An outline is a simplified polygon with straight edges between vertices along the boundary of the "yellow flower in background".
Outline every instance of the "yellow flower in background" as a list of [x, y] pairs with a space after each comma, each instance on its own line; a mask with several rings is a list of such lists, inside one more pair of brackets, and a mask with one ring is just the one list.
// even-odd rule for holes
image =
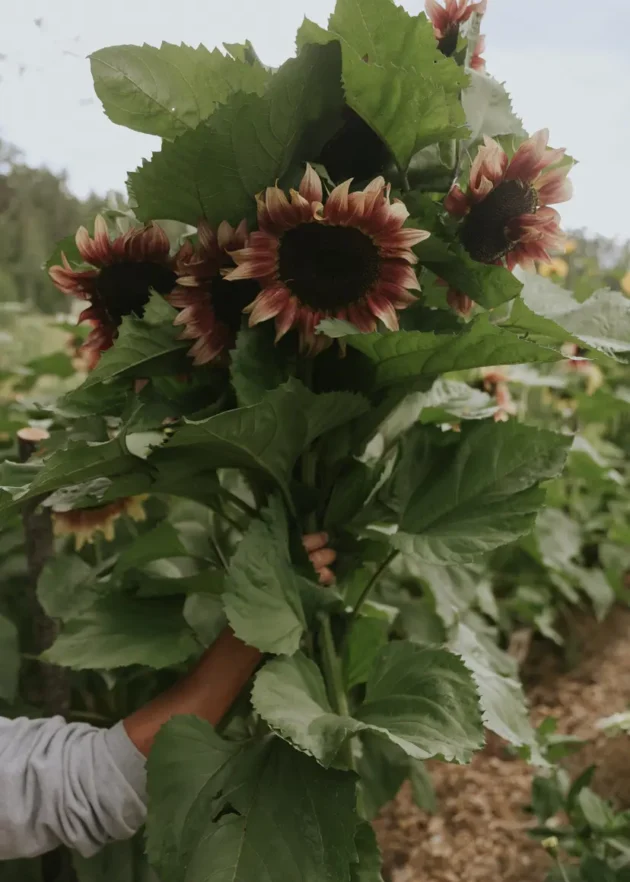
[[538, 264], [538, 273], [545, 278], [556, 275], [563, 279], [567, 277], [569, 271], [569, 267], [566, 261], [558, 257], [552, 259], [550, 263]]
[[566, 239], [565, 244], [564, 253], [568, 255], [574, 253], [578, 246], [577, 240], [573, 239]]
[[105, 541], [113, 541], [115, 533], [115, 522], [123, 516], [127, 516], [138, 523], [146, 520], [146, 514], [142, 503], [149, 497], [145, 494], [137, 496], [124, 497], [106, 505], [87, 509], [80, 509], [52, 513], [54, 536], [74, 535], [76, 551], [80, 551], [85, 544], [93, 544], [98, 533], [102, 533]]
[[621, 286], [622, 290], [625, 294], [630, 296], [630, 271], [628, 271], [621, 280]]

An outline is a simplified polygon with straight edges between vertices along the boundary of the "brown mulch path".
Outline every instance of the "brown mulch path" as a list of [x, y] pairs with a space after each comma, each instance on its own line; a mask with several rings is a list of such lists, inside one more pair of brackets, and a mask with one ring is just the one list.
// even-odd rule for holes
[[[403, 787], [395, 802], [385, 808], [375, 824], [384, 859], [385, 879], [400, 882], [543, 882], [551, 863], [539, 844], [527, 836], [533, 820], [522, 809], [529, 801], [533, 772], [526, 764], [507, 755], [498, 738], [490, 736], [486, 749], [467, 766], [429, 763], [437, 795], [438, 812], [433, 818], [413, 805], [408, 787]], [[597, 624], [587, 617], [576, 619], [571, 628], [578, 657], [570, 670], [559, 654], [548, 647], [526, 666], [524, 675], [535, 725], [548, 715], [557, 718], [559, 732], [597, 739], [569, 760], [574, 773], [596, 762], [595, 790], [621, 807], [630, 807], [630, 737], [608, 738], [595, 730], [595, 721], [630, 706], [630, 609], [615, 609], [603, 624]]]

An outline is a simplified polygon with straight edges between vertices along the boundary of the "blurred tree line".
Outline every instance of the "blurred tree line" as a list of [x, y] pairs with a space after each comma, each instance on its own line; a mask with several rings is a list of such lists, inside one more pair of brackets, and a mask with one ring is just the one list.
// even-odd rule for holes
[[15, 302], [49, 313], [67, 309], [67, 298], [55, 288], [42, 268], [58, 240], [72, 233], [82, 224], [88, 224], [103, 205], [104, 199], [92, 193], [84, 202], [72, 195], [67, 188], [66, 174], [57, 175], [44, 168], [34, 169], [23, 163], [19, 150], [0, 140], [0, 302]]

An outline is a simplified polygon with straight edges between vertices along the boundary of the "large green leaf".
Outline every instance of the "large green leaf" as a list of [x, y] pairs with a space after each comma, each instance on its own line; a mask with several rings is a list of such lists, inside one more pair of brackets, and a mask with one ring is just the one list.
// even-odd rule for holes
[[350, 882], [350, 865], [358, 861], [353, 837], [359, 820], [355, 807], [355, 782], [350, 774], [326, 769], [272, 736], [254, 742], [232, 743], [221, 740], [209, 724], [190, 717], [179, 717], [164, 726], [158, 736], [149, 761], [149, 785], [148, 852], [161, 877], [174, 882], [251, 882], [262, 877], [267, 882], [320, 882], [324, 879]]
[[339, 40], [342, 50], [343, 79], [347, 103], [381, 138], [388, 146], [400, 167], [406, 169], [414, 153], [429, 144], [466, 134], [464, 113], [458, 95], [467, 82], [467, 76], [454, 60], [443, 56], [438, 50], [431, 25], [424, 15], [412, 16], [391, 0], [339, 0], [326, 31], [306, 19], [298, 35], [298, 46], [304, 46], [309, 43]]
[[179, 331], [171, 323], [177, 312], [166, 303], [160, 295], [154, 294], [153, 299], [159, 299], [161, 308], [166, 312], [167, 320], [157, 323], [131, 315], [123, 317], [116, 340], [113, 346], [102, 355], [96, 368], [90, 372], [80, 388], [80, 392], [84, 392], [94, 386], [113, 381], [122, 377], [150, 377], [173, 368], [172, 357], [184, 352], [189, 344], [178, 339]]
[[417, 554], [428, 563], [448, 563], [457, 564], [510, 542], [531, 530], [545, 497], [544, 491], [537, 486], [541, 481], [557, 476], [563, 468], [571, 441], [571, 437], [531, 428], [512, 421], [506, 424], [486, 423], [467, 432], [456, 450], [452, 464], [431, 481], [421, 484], [413, 494], [402, 517], [401, 532], [392, 537], [392, 542], [404, 553]]
[[596, 292], [581, 304], [567, 291], [541, 276], [529, 273], [521, 273], [524, 285], [521, 297], [513, 302], [510, 315], [504, 326], [527, 332], [556, 341], [573, 341], [611, 357], [622, 357], [627, 360], [630, 349], [630, 300], [620, 292], [605, 289]]
[[520, 119], [514, 113], [510, 97], [504, 86], [492, 77], [484, 73], [471, 70], [470, 75], [470, 85], [462, 94], [462, 102], [468, 125], [471, 131], [471, 141], [481, 140], [484, 136], [495, 137], [499, 135], [515, 135], [521, 137], [527, 137]]
[[423, 760], [439, 754], [447, 760], [466, 762], [483, 743], [483, 733], [476, 689], [468, 671], [457, 657], [443, 649], [426, 649], [404, 641], [389, 643], [378, 656], [367, 684], [365, 700], [355, 713], [355, 717], [374, 730], [386, 735], [412, 758]]
[[130, 186], [138, 203], [137, 214], [143, 220], [166, 217], [195, 225], [202, 216], [215, 225], [225, 219], [237, 224], [243, 217], [255, 218], [254, 194], [277, 180], [292, 163], [313, 157], [338, 125], [342, 102], [340, 53], [337, 45], [308, 47], [300, 56], [285, 63], [273, 77], [264, 96], [237, 92], [206, 123], [168, 143], [138, 170], [130, 175]]
[[351, 867], [351, 882], [384, 882], [381, 873], [381, 855], [373, 828], [368, 822], [362, 822], [358, 828], [355, 837], [355, 843], [358, 855], [358, 862]]
[[449, 641], [449, 648], [460, 657], [470, 671], [477, 686], [485, 726], [513, 745], [528, 747], [534, 760], [540, 760], [536, 734], [529, 720], [528, 709], [522, 687], [518, 680], [496, 669], [491, 658], [485, 651], [473, 630], [463, 623], [459, 623]]
[[66, 622], [52, 647], [43, 654], [46, 661], [76, 670], [89, 669], [101, 669], [108, 670], [131, 665], [144, 665], [159, 669], [186, 661], [198, 651], [198, 645], [183, 618], [181, 600], [168, 598], [138, 601], [120, 596], [113, 596], [99, 601], [83, 614]]
[[153, 561], [168, 558], [185, 557], [191, 550], [184, 544], [182, 535], [171, 523], [163, 521], [141, 535], [125, 547], [121, 553], [116, 564], [115, 573], [118, 577], [127, 570], [133, 568], [140, 568]]
[[0, 698], [11, 703], [16, 695], [20, 662], [20, 658], [17, 628], [13, 622], [4, 616], [0, 614]]
[[232, 384], [236, 392], [239, 406], [249, 406], [259, 403], [266, 393], [276, 388], [288, 379], [287, 371], [274, 340], [267, 327], [243, 328], [237, 336], [235, 349], [231, 351], [230, 371]]
[[96, 478], [124, 475], [144, 468], [141, 460], [125, 452], [122, 442], [118, 437], [109, 441], [96, 443], [77, 441], [70, 442], [67, 447], [54, 453], [48, 460], [30, 485], [27, 493], [20, 497], [20, 501], [39, 495], [43, 495], [64, 486], [84, 483]]
[[124, 45], [108, 47], [92, 54], [90, 58], [95, 91], [102, 102], [106, 113], [113, 122], [138, 131], [171, 139], [189, 129], [194, 129], [234, 92], [254, 92], [262, 94], [270, 77], [261, 66], [253, 66], [224, 55], [216, 48], [211, 53], [202, 45], [195, 47], [162, 43], [161, 47]]
[[325, 766], [330, 766], [334, 762], [341, 747], [349, 736], [364, 728], [350, 717], [337, 715], [330, 706], [323, 678], [316, 664], [300, 652], [290, 658], [281, 658], [269, 662], [257, 675], [252, 693], [252, 702], [255, 709], [270, 726], [291, 744], [314, 757]]
[[481, 721], [474, 684], [463, 664], [452, 654], [443, 650], [429, 650], [404, 642], [388, 644], [377, 656], [367, 683], [365, 700], [352, 717], [334, 714], [327, 699], [323, 678], [315, 663], [300, 654], [268, 663], [257, 676], [252, 696], [255, 709], [280, 735], [327, 766], [335, 762], [340, 749], [348, 737], [367, 730], [380, 734], [401, 748], [412, 758], [423, 759], [440, 754], [447, 758], [465, 762], [482, 742]]
[[361, 755], [356, 767], [360, 777], [364, 808], [367, 816], [371, 821], [385, 804], [394, 799], [404, 781], [409, 777], [410, 767], [410, 759], [402, 749], [392, 742], [366, 730], [361, 735]]
[[298, 397], [284, 386], [267, 394], [261, 402], [252, 406], [222, 413], [197, 422], [190, 422], [177, 432], [169, 444], [167, 450], [182, 447], [201, 446], [213, 468], [231, 467], [251, 469], [265, 473], [279, 485], [289, 497], [288, 482], [293, 465], [304, 447], [307, 434], [307, 419], [300, 409]]
[[353, 347], [364, 353], [374, 365], [375, 383], [380, 387], [405, 381], [423, 375], [431, 375], [489, 365], [555, 361], [561, 358], [558, 352], [512, 334], [491, 324], [487, 316], [481, 316], [459, 334], [438, 334], [415, 331], [402, 331], [384, 334], [362, 334], [348, 337], [347, 342]]
[[224, 607], [229, 621], [237, 636], [264, 652], [292, 654], [297, 650], [305, 627], [305, 620], [300, 593], [300, 586], [305, 580], [293, 569], [290, 559], [287, 521], [281, 503], [274, 498], [269, 508], [261, 514], [263, 519], [253, 521], [231, 560], [223, 597]]
[[381, 649], [387, 642], [390, 625], [386, 618], [369, 615], [362, 615], [355, 620], [349, 632], [342, 661], [344, 678], [348, 690], [359, 683], [364, 683], [368, 678], [375, 659]]
[[347, 422], [366, 411], [369, 406], [367, 400], [358, 395], [340, 392], [315, 395], [295, 380], [265, 394], [258, 404], [225, 412], [197, 422], [190, 422], [175, 434], [167, 449], [200, 445], [213, 468], [236, 467], [261, 471], [275, 481], [289, 499], [288, 485], [293, 467], [298, 457], [318, 436]]
[[47, 561], [39, 577], [37, 591], [38, 600], [47, 615], [54, 618], [68, 619], [87, 610], [102, 594], [104, 589], [98, 585], [95, 573], [89, 565], [77, 554], [58, 555]]

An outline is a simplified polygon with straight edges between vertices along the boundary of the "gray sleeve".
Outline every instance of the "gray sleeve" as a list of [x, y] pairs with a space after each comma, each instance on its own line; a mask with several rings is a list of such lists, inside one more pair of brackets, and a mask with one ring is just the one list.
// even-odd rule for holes
[[0, 860], [36, 856], [63, 843], [87, 858], [108, 842], [131, 837], [144, 822], [146, 812], [145, 761], [128, 737], [121, 722], [108, 731], [80, 723], [68, 724], [60, 717], [36, 720], [22, 718], [11, 720], [0, 717]]

